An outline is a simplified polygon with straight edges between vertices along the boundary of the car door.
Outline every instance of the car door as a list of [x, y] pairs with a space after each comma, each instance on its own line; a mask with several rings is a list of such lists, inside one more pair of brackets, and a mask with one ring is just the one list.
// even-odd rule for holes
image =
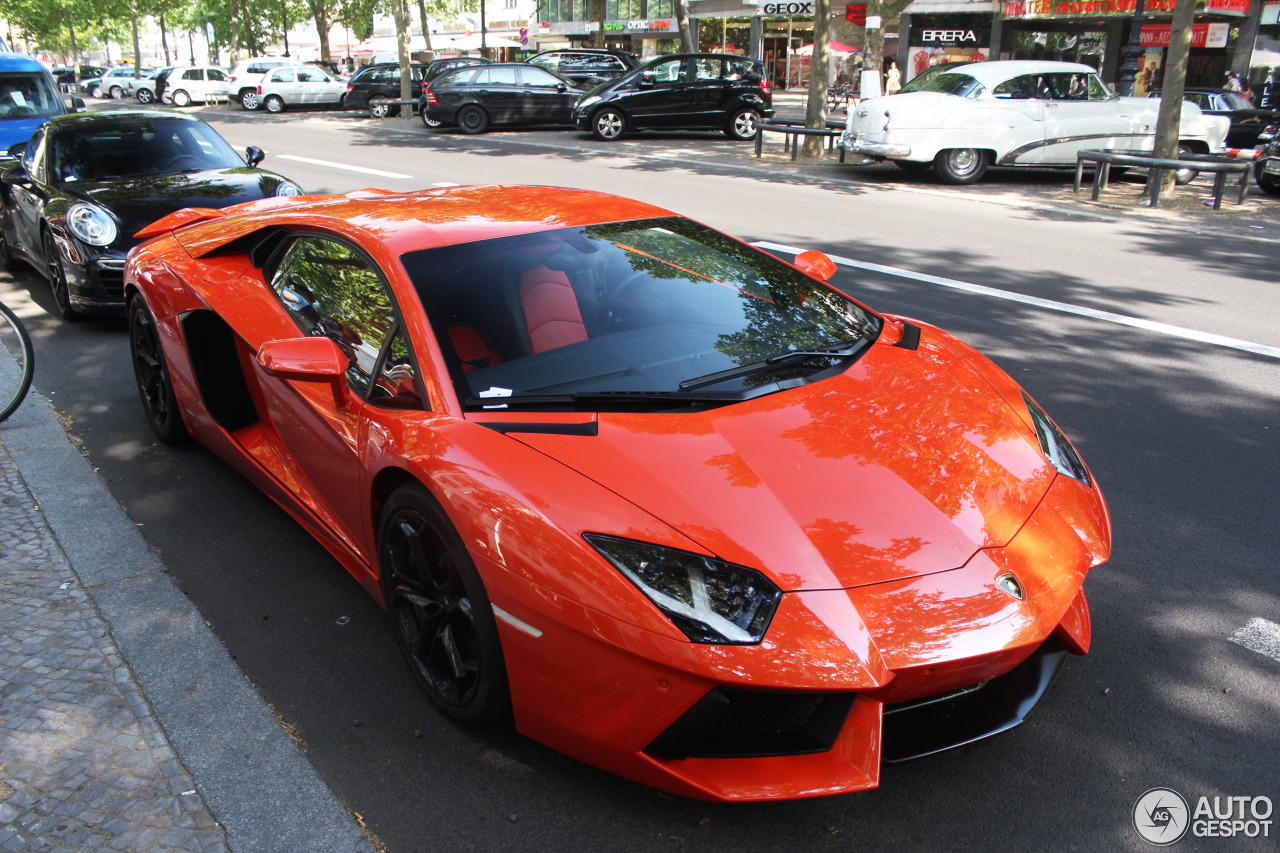
[[725, 123], [723, 100], [726, 88], [725, 79], [725, 60], [718, 58], [697, 57], [693, 61], [693, 71], [691, 79], [686, 90], [689, 107], [681, 126], [693, 128], [720, 127]]
[[636, 129], [649, 129], [679, 127], [690, 107], [688, 87], [689, 62], [687, 57], [675, 57], [655, 64], [633, 79], [634, 91], [629, 92], [621, 103], [630, 116], [630, 126]]
[[521, 121], [533, 124], [570, 124], [573, 107], [582, 91], [568, 85], [567, 81], [541, 68], [530, 66], [519, 69], [521, 81]]
[[421, 408], [422, 393], [403, 333], [398, 330], [397, 311], [388, 286], [376, 264], [357, 248], [334, 237], [308, 234], [294, 239], [271, 277], [270, 288], [293, 322], [293, 328], [280, 328], [281, 339], [329, 336], [345, 354], [349, 365], [338, 395], [331, 383], [276, 375], [255, 360], [254, 368], [270, 422], [285, 452], [282, 460], [295, 479], [288, 487], [333, 531], [372, 564], [377, 559], [360, 533], [366, 530], [367, 478], [364, 463], [365, 421], [371, 407]]
[[505, 124], [519, 122], [521, 113], [521, 95], [520, 84], [516, 68], [512, 66], [499, 66], [482, 69], [471, 85], [471, 97], [486, 110], [492, 123]]
[[329, 104], [337, 102], [345, 90], [345, 86], [339, 87], [334, 82], [325, 72], [317, 68], [298, 68], [296, 72], [299, 87], [301, 91], [302, 102], [308, 104]]
[[218, 68], [205, 68], [205, 85], [201, 99], [207, 101], [211, 98], [220, 98], [226, 95], [228, 82], [226, 73]]
[[1067, 72], [1040, 75], [1045, 96], [1045, 143], [1042, 163], [1059, 165], [1076, 165], [1078, 151], [1084, 149], [1129, 148], [1142, 147], [1145, 136], [1135, 124], [1135, 116], [1123, 115], [1120, 100], [1112, 95], [1093, 73]]
[[264, 97], [273, 94], [278, 95], [287, 105], [297, 105], [302, 103], [302, 94], [293, 68], [279, 68], [270, 72], [267, 76], [268, 84], [262, 87]]
[[48, 175], [44, 157], [48, 146], [47, 127], [42, 126], [35, 131], [21, 159], [28, 179], [26, 184], [15, 184], [10, 187], [10, 197], [13, 202], [13, 225], [17, 246], [31, 258], [42, 258], [42, 248], [40, 242], [40, 221], [45, 203], [49, 196], [45, 182]]

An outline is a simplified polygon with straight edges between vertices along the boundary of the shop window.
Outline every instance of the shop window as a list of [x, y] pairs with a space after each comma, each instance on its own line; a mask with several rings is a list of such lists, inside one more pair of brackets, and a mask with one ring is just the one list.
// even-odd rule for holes
[[675, 13], [674, 4], [674, 0], [649, 0], [646, 16], [650, 18], [667, 17], [674, 17]]

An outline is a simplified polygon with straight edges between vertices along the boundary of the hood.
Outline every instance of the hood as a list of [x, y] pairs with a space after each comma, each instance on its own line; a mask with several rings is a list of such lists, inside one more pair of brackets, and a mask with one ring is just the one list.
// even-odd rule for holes
[[63, 183], [62, 188], [69, 195], [92, 201], [108, 209], [115, 217], [121, 229], [119, 241], [131, 246], [135, 243], [133, 235], [148, 224], [178, 210], [189, 207], [219, 208], [272, 196], [284, 178], [266, 170], [244, 167], [170, 175], [160, 175], [92, 182]]
[[[973, 368], [944, 344], [923, 338], [918, 352], [878, 343], [842, 376], [701, 413], [601, 413], [596, 437], [509, 433], [511, 437], [545, 453], [641, 507], [723, 559], [762, 569], [784, 590], [850, 588], [962, 567], [979, 548], [1005, 545], [1031, 514], [1055, 478], [1029, 427]], [[625, 529], [598, 532], [627, 536]]]

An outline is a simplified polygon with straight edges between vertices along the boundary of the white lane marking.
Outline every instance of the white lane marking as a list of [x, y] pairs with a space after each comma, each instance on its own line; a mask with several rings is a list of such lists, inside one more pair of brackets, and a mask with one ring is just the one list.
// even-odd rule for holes
[[1254, 618], [1230, 637], [1230, 641], [1250, 650], [1268, 657], [1280, 662], [1280, 625], [1262, 618]]
[[349, 171], [396, 179], [412, 179], [413, 175], [386, 171], [351, 165], [294, 155], [281, 154], [275, 156], [278, 158]]
[[491, 603], [491, 608], [495, 616], [500, 619], [518, 629], [536, 638], [541, 637], [543, 632], [514, 616], [496, 605]]
[[449, 188], [463, 186], [457, 183], [445, 182], [438, 182], [436, 183], [432, 183], [431, 186], [442, 188]]
[[[1273, 358], [1280, 358], [1280, 347], [1267, 345], [1153, 321], [1002, 290], [980, 285], [894, 267], [859, 261], [832, 254], [831, 260], [838, 264], [919, 281], [962, 291], [1011, 301], [1060, 312], [1142, 329], [1166, 335], [1248, 352]], [[797, 255], [803, 250], [766, 241], [759, 241], [751, 244], [765, 250]]]

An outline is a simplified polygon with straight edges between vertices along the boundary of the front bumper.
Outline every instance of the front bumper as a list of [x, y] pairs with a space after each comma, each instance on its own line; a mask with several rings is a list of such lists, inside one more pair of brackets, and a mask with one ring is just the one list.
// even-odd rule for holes
[[911, 157], [912, 148], [908, 145], [884, 142], [874, 142], [865, 139], [862, 134], [851, 135], [846, 132], [841, 139], [841, 146], [848, 152], [872, 157], [890, 159], [906, 159]]
[[102, 314], [122, 314], [125, 308], [124, 291], [124, 271], [126, 256], [124, 252], [112, 250], [90, 249], [67, 235], [55, 233], [55, 242], [62, 256], [63, 268], [67, 279], [69, 299], [74, 308], [81, 313]]

